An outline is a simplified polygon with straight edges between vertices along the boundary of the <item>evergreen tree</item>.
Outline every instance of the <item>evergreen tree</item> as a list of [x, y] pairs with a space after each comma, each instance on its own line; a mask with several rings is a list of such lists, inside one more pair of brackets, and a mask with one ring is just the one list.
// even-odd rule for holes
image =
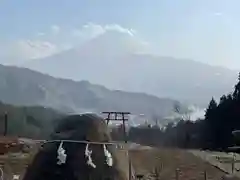
[[235, 88], [233, 94], [233, 98], [236, 100], [240, 100], [240, 74], [239, 72], [238, 81], [238, 82], [235, 86]]
[[217, 103], [214, 98], [212, 98], [209, 104], [207, 110], [206, 108], [205, 119], [204, 133], [205, 132], [203, 135], [204, 141], [204, 146], [208, 148], [215, 148], [215, 139], [214, 132], [215, 132], [214, 128], [215, 128], [214, 126], [217, 122], [216, 115], [217, 107], [218, 107]]
[[207, 110], [206, 108], [205, 119], [211, 119], [211, 118], [214, 114], [214, 113], [216, 110], [218, 105], [217, 104], [217, 103], [214, 98], [212, 98], [209, 104]]

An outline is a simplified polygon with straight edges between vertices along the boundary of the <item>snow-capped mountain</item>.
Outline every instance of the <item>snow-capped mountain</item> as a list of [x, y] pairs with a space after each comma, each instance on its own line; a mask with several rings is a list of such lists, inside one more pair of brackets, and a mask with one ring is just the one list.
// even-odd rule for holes
[[149, 46], [133, 36], [126, 34], [115, 32], [109, 32], [101, 35], [86, 42], [79, 46], [52, 56], [41, 59], [32, 60], [27, 62], [23, 66], [57, 77], [68, 78], [75, 80], [87, 80], [91, 82], [103, 85], [111, 89], [117, 89], [136, 92], [143, 92], [155, 95], [159, 97], [169, 97], [192, 104], [196, 104], [205, 106], [212, 96], [220, 96], [224, 93], [229, 92], [235, 83], [237, 78], [237, 72], [235, 71], [220, 67], [216, 67], [190, 60], [183, 60], [170, 57], [165, 57], [154, 55], [149, 51]]

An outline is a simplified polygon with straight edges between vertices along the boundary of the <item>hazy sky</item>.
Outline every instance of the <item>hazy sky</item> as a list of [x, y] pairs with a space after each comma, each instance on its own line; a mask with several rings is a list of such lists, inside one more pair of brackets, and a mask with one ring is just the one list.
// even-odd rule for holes
[[72, 47], [82, 42], [109, 31], [116, 31], [128, 34], [132, 36], [136, 36], [144, 42], [150, 44], [154, 52], [163, 55], [188, 58], [204, 62], [226, 66], [240, 69], [240, 10], [240, 0], [0, 0], [0, 63], [6, 63], [6, 61], [13, 63], [17, 63], [25, 59], [43, 57]]

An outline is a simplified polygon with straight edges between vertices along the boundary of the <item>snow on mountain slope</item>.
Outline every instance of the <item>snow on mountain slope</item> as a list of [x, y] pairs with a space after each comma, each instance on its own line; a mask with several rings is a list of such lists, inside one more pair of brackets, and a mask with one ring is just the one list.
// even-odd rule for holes
[[220, 96], [224, 93], [231, 91], [237, 77], [237, 72], [220, 67], [216, 67], [190, 60], [180, 60], [175, 58], [156, 56], [151, 53], [147, 44], [131, 35], [115, 32], [103, 34], [85, 43], [80, 46], [43, 59], [39, 59], [30, 61], [23, 66], [58, 77], [74, 79], [75, 80], [87, 80], [93, 83], [101, 84], [112, 89], [118, 89], [137, 92], [144, 92], [162, 97], [169, 97], [186, 102], [201, 105], [206, 105], [212, 96]]

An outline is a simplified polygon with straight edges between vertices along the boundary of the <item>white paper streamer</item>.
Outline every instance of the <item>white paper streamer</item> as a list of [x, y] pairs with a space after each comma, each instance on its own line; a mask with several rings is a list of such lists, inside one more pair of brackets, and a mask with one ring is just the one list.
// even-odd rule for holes
[[4, 180], [4, 173], [1, 167], [0, 166], [1, 177], [0, 175], [0, 180]]
[[58, 154], [58, 157], [57, 155], [58, 160], [57, 164], [59, 165], [67, 163], [66, 162], [67, 155], [65, 153], [65, 149], [61, 146], [63, 146], [63, 142], [61, 142], [58, 148], [58, 152], [57, 150]]
[[111, 154], [107, 149], [105, 143], [103, 146], [104, 152], [105, 157], [106, 155], [106, 161], [108, 165], [108, 166], [112, 166], [113, 164], [113, 159]]
[[85, 150], [85, 155], [88, 159], [87, 162], [87, 164], [93, 167], [94, 168], [96, 168], [96, 166], [93, 162], [91, 157], [92, 151], [91, 151], [88, 149], [89, 145], [90, 144], [87, 144]]
[[19, 180], [20, 176], [21, 175], [13, 175], [13, 180]]

